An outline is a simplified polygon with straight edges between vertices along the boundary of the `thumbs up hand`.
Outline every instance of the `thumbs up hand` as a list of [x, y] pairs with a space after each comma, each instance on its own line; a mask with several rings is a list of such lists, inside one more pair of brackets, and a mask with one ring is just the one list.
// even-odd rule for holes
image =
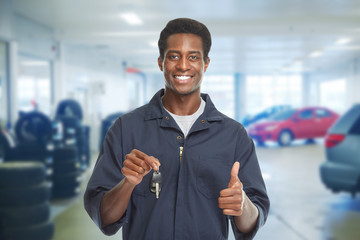
[[243, 212], [243, 208], [244, 202], [246, 196], [243, 190], [243, 185], [239, 179], [238, 177], [238, 173], [240, 168], [240, 164], [239, 162], [235, 162], [231, 170], [231, 177], [228, 186], [228, 188], [221, 191], [220, 193], [220, 197], [218, 198], [219, 208], [223, 209], [223, 213], [226, 215], [237, 216], [241, 216]]

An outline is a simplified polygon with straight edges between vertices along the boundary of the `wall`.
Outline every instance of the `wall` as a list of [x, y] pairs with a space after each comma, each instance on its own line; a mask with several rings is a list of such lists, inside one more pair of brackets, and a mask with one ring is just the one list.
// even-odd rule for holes
[[10, 8], [10, 0], [0, 0], [0, 39], [4, 40], [8, 40], [11, 39], [12, 35], [11, 24], [11, 16], [12, 12], [8, 10], [12, 8]]
[[[307, 91], [310, 91], [307, 104], [311, 105], [315, 105], [319, 104], [320, 100], [319, 98], [320, 94], [320, 87], [321, 83], [327, 81], [331, 81], [341, 79], [346, 79], [346, 96], [345, 105], [343, 111], [349, 108], [355, 103], [360, 103], [360, 96], [359, 92], [360, 86], [360, 58], [355, 58], [351, 60], [346, 62], [341, 62], [336, 66], [330, 69], [319, 71], [314, 72], [309, 74], [306, 78], [308, 82], [307, 85], [309, 87]], [[313, 94], [316, 93], [316, 95]]]

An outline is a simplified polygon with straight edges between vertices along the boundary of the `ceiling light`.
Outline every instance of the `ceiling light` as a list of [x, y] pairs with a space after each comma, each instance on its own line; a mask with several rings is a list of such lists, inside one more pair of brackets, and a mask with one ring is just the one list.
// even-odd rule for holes
[[46, 61], [23, 61], [19, 63], [23, 66], [36, 67], [48, 66], [50, 64]]
[[316, 51], [312, 52], [309, 56], [309, 57], [314, 58], [321, 56], [323, 53], [323, 51]]
[[133, 25], [141, 25], [143, 23], [141, 19], [134, 13], [128, 12], [130, 13], [124, 13], [120, 15], [128, 24]]
[[336, 43], [338, 45], [344, 45], [352, 41], [351, 40], [350, 38], [341, 38], [337, 40]]

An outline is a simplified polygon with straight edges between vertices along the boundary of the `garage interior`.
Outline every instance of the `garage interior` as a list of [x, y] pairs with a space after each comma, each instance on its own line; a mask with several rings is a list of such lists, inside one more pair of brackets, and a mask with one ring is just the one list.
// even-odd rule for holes
[[[48, 177], [55, 173], [58, 177], [48, 189], [52, 195], [49, 201], [49, 220], [54, 228], [51, 238], [55, 240], [74, 239], [122, 239], [121, 230], [115, 235], [108, 237], [103, 235], [84, 210], [83, 197], [86, 185], [98, 156], [107, 129], [116, 118], [146, 103], [164, 84], [163, 76], [157, 65], [158, 52], [157, 41], [161, 30], [169, 20], [179, 17], [194, 18], [206, 24], [211, 32], [213, 41], [209, 57], [211, 62], [203, 80], [201, 91], [209, 93], [218, 110], [244, 124], [244, 119], [274, 106], [288, 105], [294, 108], [317, 106], [329, 108], [341, 117], [353, 106], [360, 103], [360, 0], [336, 1], [262, 0], [247, 2], [232, 0], [225, 0], [221, 2], [198, 1], [166, 2], [158, 0], [110, 0], [106, 1], [32, 0], [0, 0], [0, 124], [1, 134], [0, 164], [16, 160], [31, 161], [41, 156]], [[257, 154], [271, 203], [269, 217], [264, 227], [260, 230], [254, 239], [345, 240], [359, 239], [360, 234], [360, 195], [343, 191], [334, 192], [327, 188], [321, 180], [320, 167], [326, 159], [326, 135], [312, 139], [293, 139], [289, 145], [283, 147], [276, 141], [270, 141], [260, 144], [255, 140]], [[71, 178], [72, 188], [65, 191], [55, 189]], [[28, 128], [28, 121], [43, 126], [39, 128]], [[62, 159], [68, 159], [69, 168], [60, 163]], [[65, 107], [71, 105], [72, 112], [70, 118]], [[45, 140], [50, 132], [52, 140], [50, 145]], [[134, 17], [132, 22], [125, 18], [128, 13]], [[41, 146], [33, 145], [34, 139], [41, 141]], [[353, 157], [360, 163], [360, 155]], [[229, 239], [235, 239], [230, 231]], [[0, 183], [0, 188], [9, 183]], [[29, 130], [34, 136], [26, 135]]]

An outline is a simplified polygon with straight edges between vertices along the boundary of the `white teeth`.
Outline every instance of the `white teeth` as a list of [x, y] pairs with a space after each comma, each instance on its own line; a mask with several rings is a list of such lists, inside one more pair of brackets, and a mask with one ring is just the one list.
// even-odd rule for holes
[[192, 78], [189, 76], [176, 76], [174, 77], [180, 80], [186, 80]]

